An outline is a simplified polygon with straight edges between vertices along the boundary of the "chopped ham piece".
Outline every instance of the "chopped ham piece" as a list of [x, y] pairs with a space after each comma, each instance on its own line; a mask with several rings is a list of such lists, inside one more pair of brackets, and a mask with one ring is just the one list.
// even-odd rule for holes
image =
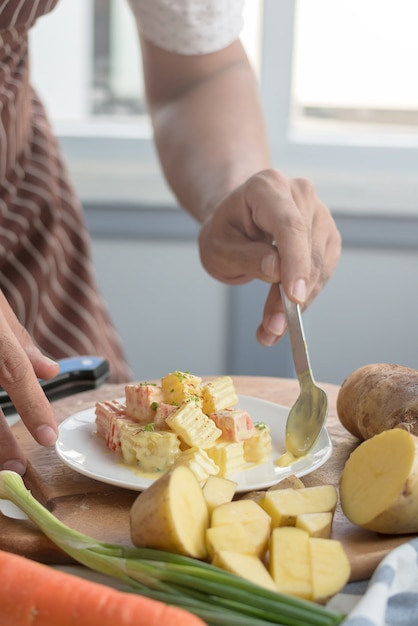
[[160, 430], [170, 430], [168, 424], [167, 426], [166, 421], [170, 414], [177, 410], [178, 408], [177, 406], [168, 404], [163, 402], [158, 405], [158, 406], [155, 412], [154, 421], [155, 429]]
[[104, 439], [108, 448], [113, 451], [120, 450], [120, 429], [119, 425], [120, 421], [129, 422], [133, 422], [126, 415], [126, 405], [116, 400], [111, 400], [107, 401], [96, 403], [95, 414], [96, 416], [95, 421], [97, 428], [97, 434]]
[[217, 427], [221, 430], [225, 439], [232, 442], [238, 442], [251, 438], [255, 433], [255, 428], [252, 419], [248, 412], [238, 408], [228, 408], [223, 410], [211, 413], [209, 416], [215, 423]]
[[162, 388], [158, 385], [147, 383], [138, 383], [136, 384], [130, 384], [125, 386], [126, 409], [126, 413], [129, 418], [133, 419], [142, 424], [150, 423], [155, 421], [155, 415], [157, 407], [163, 400], [163, 395]]

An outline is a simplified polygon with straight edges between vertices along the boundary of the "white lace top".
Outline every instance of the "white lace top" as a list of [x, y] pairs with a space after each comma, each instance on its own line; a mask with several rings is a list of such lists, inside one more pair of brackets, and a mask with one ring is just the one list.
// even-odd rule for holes
[[223, 48], [232, 43], [239, 35], [243, 25], [242, 13], [245, 0], [129, 0], [130, 4], [135, 15], [142, 35], [157, 45], [167, 50], [183, 54], [198, 54], [209, 53]]

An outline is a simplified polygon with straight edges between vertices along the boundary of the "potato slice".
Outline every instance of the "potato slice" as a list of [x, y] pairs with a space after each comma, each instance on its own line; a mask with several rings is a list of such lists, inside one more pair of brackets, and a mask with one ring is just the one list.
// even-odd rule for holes
[[241, 524], [246, 532], [250, 534], [254, 547], [254, 552], [260, 556], [264, 554], [268, 546], [271, 528], [271, 519], [269, 515], [259, 507], [257, 503], [252, 500], [238, 500], [220, 505], [213, 510], [211, 518], [211, 527], [224, 526], [231, 524]]
[[269, 570], [280, 592], [307, 599], [322, 601], [338, 593], [349, 580], [351, 569], [350, 563], [341, 542], [331, 539], [310, 537], [304, 529], [288, 526], [273, 529], [271, 538]]
[[297, 515], [295, 526], [308, 532], [311, 537], [330, 538], [331, 534], [333, 516], [333, 512], [320, 512], [316, 513], [308, 513]]
[[214, 508], [220, 505], [231, 501], [236, 491], [237, 483], [229, 479], [223, 477], [211, 475], [207, 479], [202, 489], [208, 508], [209, 514], [210, 516]]
[[259, 501], [259, 505], [271, 516], [273, 528], [281, 526], [295, 526], [296, 521], [296, 517], [302, 513], [311, 513], [328, 511], [333, 512], [336, 506], [338, 498], [338, 494], [336, 488], [332, 485], [320, 485], [312, 487], [306, 487], [302, 489], [285, 489], [266, 492], [265, 497]]
[[290, 527], [280, 527], [273, 529], [271, 536], [270, 547], [270, 554], [269, 571], [279, 591], [283, 593], [307, 599], [312, 599], [312, 587], [311, 558], [309, 548], [309, 534], [300, 528]]
[[206, 531], [209, 525], [209, 516], [207, 506], [201, 487], [193, 471], [184, 466], [176, 466], [152, 484], [149, 488], [138, 495], [130, 510], [130, 531], [132, 542], [139, 547], [150, 547], [202, 559], [207, 557], [206, 540]]
[[303, 481], [294, 474], [290, 474], [289, 476], [285, 477], [278, 482], [267, 489], [267, 491], [282, 490], [282, 489], [291, 488], [296, 489], [305, 488]]
[[226, 525], [208, 528], [206, 532], [206, 541], [209, 558], [213, 559], [216, 553], [226, 550], [244, 554], [255, 554], [260, 557], [264, 555], [260, 551], [259, 538], [253, 533], [249, 532], [243, 524], [236, 523]]
[[370, 530], [388, 534], [418, 533], [418, 438], [399, 427], [383, 432], [361, 443], [352, 453], [346, 463], [341, 476], [340, 485], [340, 496], [342, 509], [348, 519], [355, 524]]
[[259, 558], [253, 555], [237, 553], [230, 551], [221, 551], [216, 554], [212, 562], [216, 566], [242, 577], [260, 586], [276, 592], [277, 588], [267, 569]]
[[309, 545], [311, 563], [312, 581], [312, 599], [316, 601], [324, 601], [339, 592], [349, 580], [351, 569], [350, 563], [342, 545], [339, 541], [330, 539], [318, 538], [310, 538]]

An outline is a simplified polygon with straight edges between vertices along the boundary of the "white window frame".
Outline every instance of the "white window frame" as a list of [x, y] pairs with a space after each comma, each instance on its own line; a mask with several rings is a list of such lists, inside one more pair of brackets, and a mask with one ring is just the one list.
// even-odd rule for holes
[[[274, 165], [289, 175], [307, 177], [313, 181], [320, 195], [336, 214], [385, 214], [399, 217], [418, 214], [418, 133], [381, 135], [361, 132], [337, 133], [328, 131], [312, 134], [291, 129], [291, 106], [293, 34], [296, 0], [264, 0], [263, 33], [263, 47], [260, 86], [272, 151]], [[146, 119], [140, 123], [122, 125], [115, 123], [96, 123], [56, 128], [82, 201], [97, 203], [113, 201], [151, 205], [177, 206], [175, 200], [164, 180], [156, 155], [149, 123]]]

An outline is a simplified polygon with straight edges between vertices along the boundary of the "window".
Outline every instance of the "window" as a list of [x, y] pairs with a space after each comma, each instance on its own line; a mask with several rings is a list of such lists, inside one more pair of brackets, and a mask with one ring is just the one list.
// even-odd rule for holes
[[[313, 179], [320, 193], [335, 211], [389, 211], [416, 212], [418, 208], [418, 83], [415, 79], [418, 62], [418, 40], [415, 35], [418, 12], [416, 0], [270, 0], [246, 0], [246, 24], [242, 38], [259, 78], [275, 164], [290, 175], [302, 175]], [[144, 101], [140, 56], [135, 24], [126, 0], [60, 0], [58, 7], [49, 15], [39, 20], [32, 33], [34, 83], [46, 102], [68, 158], [81, 195], [87, 199], [143, 200], [156, 203], [173, 202], [163, 180], [155, 155]], [[77, 29], [77, 47], [73, 43], [74, 29]]]
[[[313, 3], [308, 0], [264, 1], [262, 91], [275, 162], [288, 173], [312, 177], [321, 195], [334, 211], [389, 212], [399, 215], [418, 211], [418, 181], [416, 164], [418, 160], [418, 127], [415, 110], [418, 103], [417, 88], [411, 74], [417, 46], [412, 30], [418, 9], [413, 1], [342, 0], [338, 2], [319, 0]], [[393, 40], [404, 41], [404, 46], [396, 46]], [[392, 50], [388, 64], [387, 48]], [[393, 91], [398, 91], [396, 100]]]
[[[418, 42], [416, 35], [416, 25], [418, 21], [418, 5], [415, 0], [402, 0], [396, 4], [391, 0], [352, 0], [348, 3], [337, 3], [332, 0], [317, 0], [314, 4], [308, 0], [298, 0], [295, 18], [295, 36], [293, 78], [293, 126], [309, 129], [328, 127], [333, 130], [357, 131], [383, 133], [418, 131], [418, 82], [413, 78], [417, 72]], [[327, 19], [317, 19], [324, 15]]]

